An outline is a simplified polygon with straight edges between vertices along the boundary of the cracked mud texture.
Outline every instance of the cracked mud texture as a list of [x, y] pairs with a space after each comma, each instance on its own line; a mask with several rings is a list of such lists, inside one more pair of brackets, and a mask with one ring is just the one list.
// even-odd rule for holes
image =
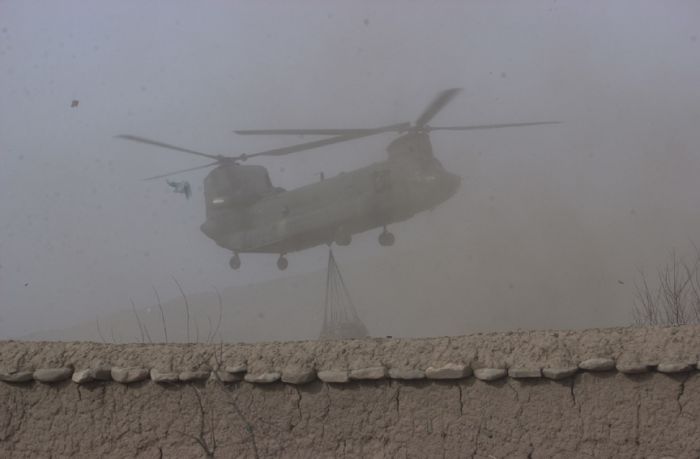
[[195, 384], [160, 385], [145, 381], [131, 385], [100, 382], [78, 385], [68, 380], [51, 386], [35, 382], [26, 384], [0, 384], [0, 457], [54, 457], [207, 457], [196, 438], [203, 438], [216, 457], [254, 457], [256, 448], [260, 457], [533, 457], [700, 457], [700, 373], [625, 375], [617, 372], [581, 373], [561, 381], [504, 379], [489, 383], [472, 378], [456, 381], [424, 381], [408, 382], [389, 380], [327, 384], [317, 381], [299, 387], [278, 382], [264, 386], [241, 383], [222, 385], [214, 381]]

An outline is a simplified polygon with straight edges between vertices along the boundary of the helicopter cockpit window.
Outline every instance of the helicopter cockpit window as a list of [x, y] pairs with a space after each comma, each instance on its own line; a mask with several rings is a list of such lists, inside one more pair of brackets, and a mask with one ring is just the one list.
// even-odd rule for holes
[[205, 193], [208, 205], [218, 208], [249, 203], [272, 191], [272, 187], [267, 170], [261, 166], [221, 166], [211, 171], [205, 180]]

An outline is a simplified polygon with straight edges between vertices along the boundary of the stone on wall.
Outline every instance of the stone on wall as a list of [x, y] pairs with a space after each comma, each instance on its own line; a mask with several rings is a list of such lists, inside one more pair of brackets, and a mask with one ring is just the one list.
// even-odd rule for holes
[[51, 383], [63, 381], [70, 378], [73, 372], [73, 369], [68, 367], [62, 367], [58, 368], [40, 368], [34, 371], [33, 377], [37, 381], [45, 383]]

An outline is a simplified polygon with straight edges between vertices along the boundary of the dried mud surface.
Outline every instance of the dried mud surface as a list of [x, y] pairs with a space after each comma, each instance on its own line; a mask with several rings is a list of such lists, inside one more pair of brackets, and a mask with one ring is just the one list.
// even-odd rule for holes
[[34, 382], [27, 385], [0, 385], [0, 456], [33, 458], [84, 457], [207, 457], [196, 438], [203, 438], [216, 457], [254, 457], [256, 448], [259, 457], [511, 457], [534, 458], [565, 457], [700, 457], [700, 375], [696, 373], [674, 376], [653, 373], [629, 377], [618, 373], [583, 373], [563, 381], [537, 380], [529, 383], [508, 379], [489, 384], [473, 378], [450, 382], [400, 382], [389, 380], [331, 385], [316, 381], [299, 387], [280, 383], [264, 386], [241, 383], [223, 386], [217, 383], [163, 386], [145, 382], [129, 386], [111, 383], [77, 385], [69, 381], [52, 386]]

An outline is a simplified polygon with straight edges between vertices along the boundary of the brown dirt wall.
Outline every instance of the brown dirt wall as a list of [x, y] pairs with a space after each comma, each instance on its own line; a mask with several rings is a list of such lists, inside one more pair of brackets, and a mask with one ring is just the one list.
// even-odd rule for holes
[[[315, 378], [304, 384], [234, 382], [225, 384], [217, 379], [161, 384], [148, 380], [126, 384], [109, 381], [43, 383], [35, 380], [19, 383], [0, 382], [0, 457], [54, 458], [71, 457], [208, 457], [260, 457], [476, 457], [481, 458], [700, 457], [700, 373], [697, 369], [700, 335], [698, 326], [674, 328], [523, 332], [418, 340], [368, 340], [344, 342], [267, 343], [251, 345], [108, 345], [89, 343], [42, 343], [0, 342], [0, 371], [7, 375], [18, 371], [52, 367], [90, 368], [94, 363], [181, 370], [206, 368], [209, 361], [247, 366], [247, 372], [284, 372], [285, 367], [348, 370], [377, 366], [423, 370], [428, 367], [460, 362], [470, 368], [558, 368], [593, 358], [608, 358], [625, 365], [643, 362], [648, 370], [640, 374], [626, 374], [616, 368], [606, 371], [583, 371], [563, 379], [502, 377], [493, 381], [480, 380], [471, 374], [448, 380], [378, 378], [330, 384]], [[671, 365], [672, 372], [661, 373], [664, 364]], [[683, 369], [673, 370], [678, 363], [688, 364]]]

